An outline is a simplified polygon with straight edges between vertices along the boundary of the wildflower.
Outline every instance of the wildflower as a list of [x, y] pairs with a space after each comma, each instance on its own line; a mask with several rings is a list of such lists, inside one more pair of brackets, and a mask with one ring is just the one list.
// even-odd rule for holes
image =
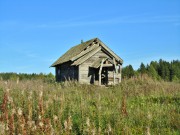
[[152, 115], [148, 112], [147, 118], [150, 120], [152, 119]]
[[95, 135], [96, 133], [96, 129], [94, 127], [91, 132], [92, 132], [92, 135]]
[[32, 131], [35, 131], [37, 128], [35, 125], [32, 129]]
[[8, 83], [7, 81], [4, 82], [6, 86]]
[[48, 108], [49, 106], [49, 102], [47, 100], [45, 103], [45, 107]]
[[6, 89], [6, 92], [9, 93], [10, 89]]
[[43, 122], [39, 122], [39, 126], [42, 127], [43, 127], [44, 123], [43, 125]]
[[52, 125], [50, 126], [51, 130], [51, 135], [54, 135], [55, 133], [54, 129], [53, 129]]
[[22, 123], [20, 126], [24, 129], [25, 124]]
[[8, 96], [8, 101], [11, 103], [13, 103], [13, 98]]
[[21, 92], [22, 95], [24, 95], [24, 88]]
[[4, 134], [5, 132], [5, 124], [1, 122], [0, 124], [0, 128], [1, 134]]
[[98, 132], [100, 135], [101, 131], [101, 127], [98, 128]]
[[27, 121], [27, 123], [30, 128], [34, 125], [35, 125], [35, 121]]
[[28, 98], [29, 102], [32, 98], [32, 91], [30, 91]]
[[19, 78], [17, 78], [16, 83], [19, 84]]
[[13, 107], [12, 112], [13, 115], [14, 113], [15, 115], [16, 111]]
[[64, 123], [65, 131], [68, 127], [68, 124], [66, 120], [65, 119]]
[[58, 119], [58, 118], [55, 114], [53, 117], [54, 121], [57, 121]]
[[68, 126], [69, 130], [72, 130], [72, 123], [71, 116], [69, 116], [68, 119]]
[[6, 131], [10, 130], [9, 129], [8, 125], [6, 125]]
[[90, 119], [88, 118], [87, 117], [86, 122], [87, 127], [90, 127]]
[[39, 97], [42, 98], [43, 94], [43, 91], [40, 91]]
[[150, 128], [148, 126], [146, 132], [147, 135], [151, 135], [150, 132]]
[[38, 117], [38, 118], [40, 121], [42, 117], [41, 116], [40, 114]]
[[113, 131], [112, 130], [110, 124], [108, 124], [108, 131], [109, 133]]
[[22, 109], [20, 107], [18, 110], [18, 115], [21, 116], [22, 114]]

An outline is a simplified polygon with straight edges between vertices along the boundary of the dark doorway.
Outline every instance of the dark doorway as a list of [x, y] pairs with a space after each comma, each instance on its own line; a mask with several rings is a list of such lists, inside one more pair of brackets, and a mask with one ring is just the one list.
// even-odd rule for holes
[[101, 84], [103, 85], [107, 85], [108, 83], [108, 68], [107, 67], [103, 67], [102, 69], [101, 76]]

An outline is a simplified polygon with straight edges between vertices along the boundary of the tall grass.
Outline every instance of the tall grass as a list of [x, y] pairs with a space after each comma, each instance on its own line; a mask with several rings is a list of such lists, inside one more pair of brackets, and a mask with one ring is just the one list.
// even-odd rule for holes
[[148, 134], [146, 135], [155, 134], [174, 134], [180, 134], [180, 83], [158, 82], [154, 81], [149, 78], [137, 78], [135, 79], [124, 80], [120, 85], [108, 87], [100, 87], [92, 85], [81, 85], [75, 82], [65, 83], [46, 83], [40, 80], [32, 81], [7, 81], [9, 82], [0, 81], [0, 130], [1, 134], [20, 134], [24, 135], [29, 134], [63, 134], [67, 135], [74, 134], [83, 134], [87, 135], [98, 134], [98, 135], [105, 134], [109, 135], [114, 134]]

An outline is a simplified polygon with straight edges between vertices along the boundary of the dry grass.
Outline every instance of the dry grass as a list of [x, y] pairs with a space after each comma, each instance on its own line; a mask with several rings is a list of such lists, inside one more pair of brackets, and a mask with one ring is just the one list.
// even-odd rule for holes
[[0, 81], [0, 102], [1, 106], [0, 113], [0, 128], [1, 134], [20, 134], [24, 135], [29, 134], [64, 134], [68, 135], [73, 134], [85, 134], [89, 135], [94, 134], [108, 134], [106, 135], [115, 134], [148, 134], [146, 135], [155, 134], [180, 134], [180, 107], [180, 83], [156, 82], [148, 78], [133, 78], [135, 79], [126, 80], [118, 86], [113, 86], [108, 88], [104, 88], [91, 85], [81, 85], [75, 82], [59, 84], [60, 83], [45, 83], [40, 80], [30, 81], [10, 81], [8, 82]]

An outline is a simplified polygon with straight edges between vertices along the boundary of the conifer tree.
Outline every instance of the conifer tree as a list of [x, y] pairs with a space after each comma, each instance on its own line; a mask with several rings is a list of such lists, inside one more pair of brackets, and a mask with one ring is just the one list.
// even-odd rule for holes
[[144, 64], [142, 62], [139, 69], [139, 71], [141, 74], [145, 74], [146, 72], [146, 68]]

